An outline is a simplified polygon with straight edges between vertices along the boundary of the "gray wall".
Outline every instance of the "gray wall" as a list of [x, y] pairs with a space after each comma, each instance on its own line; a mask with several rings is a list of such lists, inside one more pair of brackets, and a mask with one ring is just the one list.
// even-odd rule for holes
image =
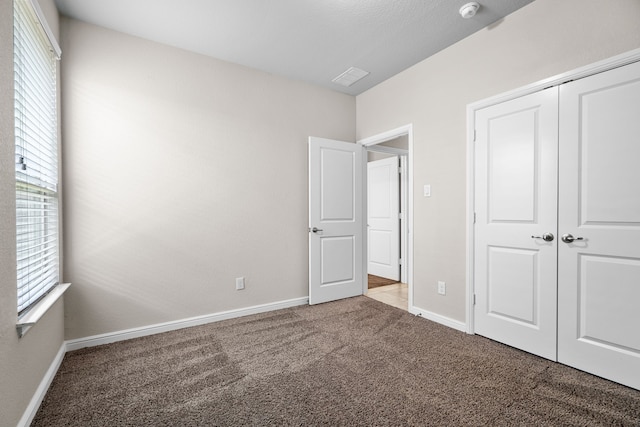
[[[73, 283], [66, 297], [66, 338], [72, 339], [267, 303], [308, 296], [307, 138], [311, 135], [344, 140], [355, 139], [355, 98], [65, 18], [62, 22], [63, 51], [63, 109], [65, 213], [65, 280]], [[235, 291], [235, 277], [246, 277], [246, 290]]]
[[367, 162], [371, 162], [384, 159], [393, 156], [392, 154], [388, 154], [370, 151], [368, 151], [367, 154]]
[[[482, 30], [382, 83], [357, 97], [357, 138], [362, 139], [412, 122], [414, 127], [414, 304], [419, 308], [460, 321], [465, 321], [466, 221], [466, 108], [467, 104], [640, 47], [640, 2], [636, 0], [618, 0], [604, 3], [600, 0], [537, 0], [490, 27]], [[447, 296], [437, 295], [437, 280], [447, 282]], [[432, 184], [431, 198], [422, 197], [423, 184]]]
[[[63, 344], [63, 301], [59, 300], [38, 324], [31, 329], [24, 338], [19, 339], [15, 327], [17, 319], [15, 208], [15, 154], [13, 101], [14, 97], [13, 78], [13, 2], [9, 0], [0, 0], [0, 130], [0, 221], [0, 396], [0, 426], [12, 426], [18, 423], [46, 372]], [[58, 16], [52, 0], [41, 0], [41, 4], [53, 31], [57, 34]]]
[[[393, 139], [376, 145], [383, 146], [408, 150], [408, 135], [404, 135]], [[391, 154], [387, 154], [373, 151], [367, 151], [367, 161], [370, 162], [387, 158], [392, 156]]]

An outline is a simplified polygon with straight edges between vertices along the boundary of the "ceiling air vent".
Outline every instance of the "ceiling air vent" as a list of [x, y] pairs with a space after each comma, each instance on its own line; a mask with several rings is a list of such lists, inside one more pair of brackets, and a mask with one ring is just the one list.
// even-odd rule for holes
[[351, 67], [341, 74], [332, 80], [332, 82], [339, 84], [343, 86], [348, 87], [352, 85], [369, 74], [369, 72], [353, 67]]

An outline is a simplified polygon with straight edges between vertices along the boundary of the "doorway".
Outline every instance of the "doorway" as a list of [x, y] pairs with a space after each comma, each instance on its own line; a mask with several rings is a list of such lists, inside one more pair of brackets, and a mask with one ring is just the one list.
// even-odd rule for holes
[[410, 127], [393, 134], [389, 133], [360, 142], [366, 149], [365, 157], [366, 167], [365, 192], [366, 221], [364, 234], [367, 240], [366, 261], [366, 272], [363, 293], [367, 296], [389, 305], [409, 311], [410, 306], [409, 277], [410, 254], [409, 249], [410, 194], [409, 189]]
[[402, 264], [402, 277], [406, 278], [407, 292], [407, 304], [405, 309], [414, 314], [420, 313], [413, 305], [413, 195], [412, 125], [407, 125], [354, 143], [309, 136], [309, 304], [313, 305], [367, 293], [367, 231], [366, 156], [368, 147], [378, 145], [377, 150], [399, 150], [392, 147], [385, 148], [380, 144], [406, 135], [408, 148], [402, 164], [406, 179], [407, 196], [403, 198], [406, 208], [401, 208], [405, 216], [401, 228], [404, 245]]

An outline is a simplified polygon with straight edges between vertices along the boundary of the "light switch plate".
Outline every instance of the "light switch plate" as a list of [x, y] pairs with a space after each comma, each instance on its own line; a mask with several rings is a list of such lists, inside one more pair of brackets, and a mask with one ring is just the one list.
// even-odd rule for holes
[[424, 185], [424, 196], [426, 197], [430, 197], [431, 195], [431, 186], [429, 185]]

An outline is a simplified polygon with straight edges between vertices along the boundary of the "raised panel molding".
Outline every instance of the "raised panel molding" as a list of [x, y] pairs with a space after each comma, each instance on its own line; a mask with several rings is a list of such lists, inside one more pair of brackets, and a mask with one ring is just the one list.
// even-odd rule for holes
[[[355, 240], [353, 236], [339, 236], [335, 237], [321, 237], [321, 254], [322, 260], [321, 264], [323, 267], [321, 274], [321, 286], [326, 286], [340, 284], [354, 279], [355, 271], [354, 259], [355, 249]], [[331, 267], [328, 270], [327, 266]]]
[[[488, 149], [491, 168], [488, 185], [489, 201], [489, 222], [496, 223], [505, 221], [531, 223], [535, 222], [537, 209], [536, 202], [536, 186], [538, 167], [538, 142], [539, 132], [535, 132], [539, 122], [537, 108], [514, 113], [490, 120], [489, 126], [490, 142]], [[514, 134], [520, 135], [514, 138]]]
[[[582, 96], [579, 102], [581, 128], [580, 149], [580, 166], [582, 177], [581, 181], [586, 184], [581, 186], [580, 223], [588, 225], [627, 226], [631, 225], [640, 226], [640, 183], [637, 163], [640, 158], [640, 146], [636, 137], [640, 134], [640, 122], [634, 113], [637, 109], [632, 107], [640, 101], [640, 79], [626, 84], [601, 89]], [[613, 110], [609, 107], [614, 101], [623, 105], [619, 110]]]
[[501, 247], [489, 247], [489, 273], [487, 290], [488, 314], [503, 317], [515, 322], [524, 323], [531, 326], [536, 326], [538, 307], [538, 292], [539, 288], [537, 271], [538, 267], [538, 251]]
[[336, 149], [327, 149], [323, 148], [321, 151], [321, 221], [337, 221], [354, 220], [355, 211], [355, 207], [353, 203], [355, 187], [355, 154], [350, 151], [343, 151]]
[[[640, 334], [627, 332], [636, 329], [635, 325], [640, 325], [640, 310], [638, 310], [638, 301], [640, 301], [640, 259], [605, 256], [579, 255], [581, 281], [580, 282], [578, 306], [579, 326], [578, 335], [579, 339], [590, 341], [624, 351], [631, 352], [640, 357]], [[626, 295], [621, 299], [618, 295]], [[616, 307], [615, 311], [610, 309]]]

